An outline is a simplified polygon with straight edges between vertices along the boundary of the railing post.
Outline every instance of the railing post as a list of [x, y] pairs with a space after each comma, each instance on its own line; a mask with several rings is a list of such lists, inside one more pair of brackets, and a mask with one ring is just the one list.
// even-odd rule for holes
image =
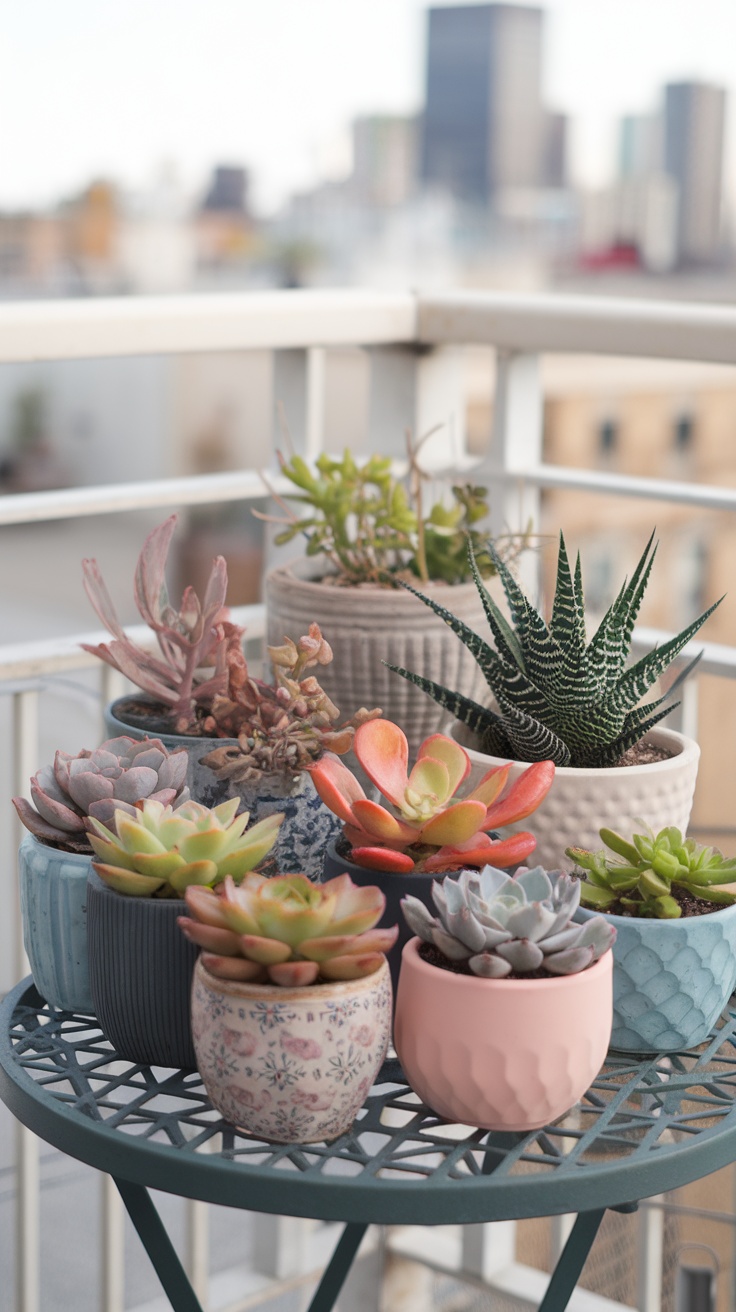
[[[320, 347], [313, 347], [306, 350], [281, 350], [274, 354], [273, 391], [274, 403], [283, 419], [276, 418], [274, 447], [284, 447], [285, 441], [281, 431], [281, 422], [285, 425], [293, 448], [307, 459], [314, 460], [323, 449], [325, 416], [326, 350]], [[263, 465], [272, 464], [269, 459], [262, 461]]]
[[373, 348], [370, 353], [371, 370], [368, 432], [370, 449], [400, 458], [406, 454], [406, 430], [410, 430], [416, 442], [433, 429], [437, 430], [423, 446], [420, 461], [424, 468], [449, 468], [465, 455], [465, 432], [464, 353], [458, 348], [418, 348], [398, 346]]
[[512, 1221], [502, 1221], [483, 1224], [469, 1224], [462, 1227], [460, 1276], [465, 1273], [486, 1281], [490, 1280], [495, 1273], [512, 1264], [515, 1259], [516, 1223]]
[[102, 1203], [102, 1252], [101, 1275], [101, 1305], [105, 1312], [124, 1312], [125, 1305], [124, 1286], [124, 1205], [114, 1181], [108, 1174], [101, 1177]]
[[[488, 458], [476, 473], [476, 477], [489, 480], [491, 499], [491, 531], [495, 537], [509, 531], [523, 531], [530, 523], [535, 534], [540, 531], [540, 498], [538, 489], [524, 480], [524, 471], [531, 471], [541, 463], [543, 439], [543, 403], [539, 357], [535, 354], [499, 351], [497, 356], [496, 381], [491, 447]], [[518, 559], [519, 580], [534, 598], [538, 589], [538, 561], [535, 553], [526, 552]], [[500, 488], [492, 486], [494, 473], [507, 473], [511, 470], [519, 475], [512, 480], [504, 478]]]
[[661, 1312], [662, 1288], [662, 1274], [664, 1243], [664, 1210], [655, 1204], [662, 1202], [662, 1196], [658, 1195], [648, 1200], [639, 1209], [639, 1251], [637, 1305], [639, 1312]]

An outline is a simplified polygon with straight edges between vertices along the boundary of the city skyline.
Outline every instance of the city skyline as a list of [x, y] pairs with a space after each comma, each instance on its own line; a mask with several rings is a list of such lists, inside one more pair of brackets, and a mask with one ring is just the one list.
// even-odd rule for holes
[[[416, 112], [422, 100], [426, 35], [425, 0], [314, 0], [308, 10], [296, 0], [272, 0], [267, 7], [252, 0], [197, 0], [127, 0], [126, 6], [100, 6], [97, 0], [69, 0], [62, 10], [50, 0], [37, 0], [32, 7], [16, 7], [5, 15], [3, 48], [0, 52], [0, 102], [8, 129], [0, 160], [0, 209], [50, 204], [97, 176], [113, 177], [128, 187], [144, 187], [166, 161], [176, 166], [185, 191], [203, 190], [214, 162], [244, 164], [251, 172], [256, 209], [269, 212], [295, 190], [349, 172], [349, 121], [359, 114]], [[736, 9], [731, 0], [619, 0], [547, 0], [544, 91], [546, 104], [571, 115], [571, 173], [573, 182], [588, 186], [605, 184], [613, 172], [617, 118], [654, 108], [665, 81], [696, 78], [730, 87], [736, 30]], [[734, 187], [734, 135], [728, 132], [727, 169], [729, 191]]]

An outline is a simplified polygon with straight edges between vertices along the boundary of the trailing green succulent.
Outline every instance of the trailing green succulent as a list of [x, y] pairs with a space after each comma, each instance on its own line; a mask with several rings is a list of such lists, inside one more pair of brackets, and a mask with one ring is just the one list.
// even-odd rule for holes
[[432, 896], [438, 915], [434, 918], [421, 900], [410, 895], [401, 900], [402, 911], [411, 929], [425, 942], [433, 945], [451, 962], [466, 962], [472, 974], [487, 978], [502, 978], [508, 975], [529, 973], [542, 968], [553, 975], [577, 974], [602, 956], [615, 940], [617, 930], [600, 916], [579, 924], [572, 922], [580, 900], [581, 882], [563, 873], [553, 871], [553, 878], [540, 866], [522, 870], [513, 877], [489, 865], [481, 870], [464, 870], [457, 879], [448, 878], [432, 885]]
[[630, 580], [626, 580], [592, 638], [587, 641], [580, 557], [572, 574], [561, 533], [551, 620], [547, 625], [490, 543], [489, 548], [502, 582], [511, 615], [511, 625], [486, 589], [470, 545], [470, 564], [495, 644], [491, 646], [448, 610], [404, 583], [453, 630], [477, 660], [498, 707], [492, 710], [423, 676], [393, 665], [389, 667], [422, 689], [477, 734], [483, 752], [524, 761], [551, 759], [559, 766], [611, 767], [677, 704], [670, 701], [673, 693], [697, 662], [699, 655], [688, 665], [663, 696], [642, 706], [641, 700], [714, 611], [719, 600], [672, 639], [655, 648], [627, 669], [633, 630], [657, 550], [651, 536]]
[[[302, 516], [295, 516], [282, 501], [287, 518], [277, 521], [284, 526], [274, 539], [277, 545], [285, 545], [301, 534], [307, 537], [307, 557], [326, 555], [341, 582], [353, 585], [368, 582], [396, 585], [398, 574], [414, 575], [423, 581], [465, 582], [470, 576], [467, 553], [468, 539], [475, 545], [479, 570], [485, 575], [495, 574], [496, 566], [476, 525], [488, 516], [487, 489], [469, 484], [452, 487], [452, 505], [435, 502], [425, 516], [422, 505], [422, 474], [416, 462], [417, 449], [409, 442], [409, 469], [408, 486], [393, 473], [391, 458], [374, 455], [359, 465], [347, 449], [340, 459], [322, 453], [312, 467], [296, 454], [288, 462], [279, 454], [280, 470], [298, 489], [287, 498], [306, 507]], [[509, 535], [497, 541], [505, 558], [514, 557], [527, 543], [528, 535]]]
[[607, 828], [600, 829], [601, 840], [613, 855], [572, 847], [565, 852], [585, 873], [585, 881], [581, 883], [581, 904], [602, 911], [608, 911], [619, 904], [631, 914], [649, 918], [680, 918], [681, 908], [672, 888], [711, 902], [730, 905], [736, 901], [736, 892], [725, 889], [722, 885], [736, 883], [736, 858], [725, 858], [716, 848], [700, 845], [693, 839], [685, 839], [677, 827], [668, 827], [657, 833], [635, 834], [630, 842]]
[[190, 885], [214, 886], [229, 876], [239, 881], [264, 858], [274, 845], [284, 815], [280, 813], [271, 814], [247, 831], [249, 812], [235, 815], [240, 801], [236, 796], [211, 809], [190, 800], [176, 810], [149, 799], [143, 802], [133, 818], [118, 809], [114, 814], [115, 830], [92, 818], [89, 823], [89, 839], [98, 859], [91, 864], [99, 876], [113, 891], [135, 896], [179, 899]]
[[203, 949], [202, 960], [205, 967], [219, 978], [278, 984], [287, 987], [301, 987], [321, 981], [360, 979], [378, 971], [398, 935], [398, 927], [374, 928], [385, 908], [385, 897], [376, 886], [356, 886], [347, 873], [318, 886], [305, 876], [298, 873], [267, 878], [249, 873], [238, 888], [229, 877], [220, 891], [191, 887], [185, 894], [189, 917], [180, 917], [178, 922], [186, 937]]

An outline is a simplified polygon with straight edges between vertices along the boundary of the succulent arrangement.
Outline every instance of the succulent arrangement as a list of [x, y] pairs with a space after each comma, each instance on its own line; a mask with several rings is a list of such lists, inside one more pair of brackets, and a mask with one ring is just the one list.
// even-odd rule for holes
[[316, 666], [326, 666], [332, 659], [332, 651], [314, 622], [307, 633], [295, 642], [287, 637], [281, 646], [271, 646], [267, 650], [275, 671], [275, 683], [270, 685], [248, 676], [228, 696], [216, 695], [204, 725], [211, 726], [217, 737], [237, 738], [237, 743], [216, 748], [201, 759], [218, 778], [238, 783], [254, 783], [267, 774], [296, 775], [308, 767], [326, 751], [342, 754], [350, 750], [356, 726], [381, 715], [380, 709], [360, 709], [350, 720], [338, 725], [339, 712], [313, 675], [306, 672]]
[[335, 981], [361, 978], [377, 972], [398, 934], [398, 927], [374, 929], [386, 906], [383, 894], [376, 887], [357, 887], [347, 874], [317, 886], [303, 874], [280, 875], [269, 879], [250, 873], [238, 887], [229, 876], [220, 891], [189, 886], [185, 896], [190, 917], [180, 917], [178, 923], [189, 940], [202, 947], [202, 963], [210, 973], [225, 979], [270, 983], [286, 987], [300, 987], [324, 980]]
[[[452, 505], [436, 501], [425, 515], [422, 504], [422, 473], [416, 461], [421, 442], [415, 446], [408, 437], [409, 472], [407, 484], [394, 476], [391, 458], [374, 455], [359, 465], [347, 449], [339, 459], [322, 453], [312, 467], [296, 454], [288, 461], [279, 453], [280, 470], [298, 490], [287, 497], [305, 508], [299, 517], [277, 496], [286, 514], [275, 542], [282, 546], [301, 534], [307, 537], [307, 556], [325, 555], [335, 570], [338, 582], [350, 585], [365, 583], [395, 584], [399, 574], [454, 584], [468, 579], [467, 541], [474, 543], [480, 570], [485, 574], [496, 573], [496, 566], [476, 525], [488, 516], [487, 489], [469, 484], [452, 487]], [[528, 535], [509, 535], [497, 541], [506, 558], [513, 558], [527, 543]]]
[[489, 831], [526, 819], [536, 808], [552, 786], [556, 766], [550, 760], [531, 765], [504, 795], [510, 765], [491, 769], [464, 799], [456, 797], [457, 791], [472, 769], [464, 748], [440, 733], [422, 742], [416, 763], [408, 773], [408, 743], [402, 729], [388, 720], [368, 720], [356, 730], [353, 747], [361, 767], [391, 807], [369, 800], [358, 780], [339, 759], [326, 753], [309, 771], [320, 798], [344, 823], [344, 837], [351, 846], [351, 860], [360, 866], [402, 873], [414, 871], [440, 872], [468, 865], [511, 865], [523, 860], [535, 849], [534, 835], [524, 832], [499, 841]]
[[693, 838], [685, 839], [679, 829], [669, 826], [655, 835], [651, 832], [634, 834], [631, 842], [607, 828], [600, 829], [600, 838], [609, 852], [569, 848], [566, 853], [586, 875], [580, 885], [582, 905], [601, 911], [612, 910], [619, 905], [630, 915], [668, 919], [680, 918], [682, 910], [676, 894], [680, 892], [717, 904], [732, 905], [736, 900], [736, 891], [723, 886], [736, 883], [736, 858], [726, 858], [715, 848], [698, 844]]
[[43, 766], [31, 779], [30, 788], [34, 806], [21, 796], [12, 799], [20, 820], [29, 831], [42, 842], [72, 852], [89, 853], [91, 849], [88, 833], [89, 821], [96, 820], [115, 830], [115, 812], [136, 816], [136, 804], [147, 798], [164, 806], [177, 807], [189, 800], [189, 791], [186, 786], [187, 756], [183, 749], [170, 754], [159, 739], [135, 740], [122, 736], [107, 741], [95, 750], [83, 750], [74, 756], [62, 751], [56, 751], [53, 766]]
[[511, 615], [510, 624], [485, 587], [471, 545], [469, 549], [471, 571], [482, 600], [495, 645], [490, 645], [434, 600], [403, 583], [451, 627], [477, 660], [497, 705], [490, 709], [421, 675], [396, 666], [389, 667], [425, 691], [477, 735], [483, 752], [526, 761], [553, 760], [558, 766], [611, 767], [676, 705], [671, 696], [699, 659], [692, 661], [662, 697], [642, 705], [643, 698], [717, 607], [718, 601], [674, 637], [627, 667], [633, 630], [657, 550], [651, 536], [630, 579], [625, 581], [592, 638], [587, 641], [580, 556], [572, 573], [561, 533], [553, 604], [549, 624], [529, 601], [491, 542], [488, 548], [501, 579]]
[[423, 942], [433, 945], [448, 961], [465, 963], [472, 974], [486, 978], [502, 978], [512, 974], [521, 975], [542, 969], [553, 976], [579, 973], [601, 957], [615, 941], [616, 929], [600, 915], [576, 925], [572, 920], [580, 900], [581, 882], [558, 871], [551, 876], [541, 867], [522, 870], [513, 877], [489, 865], [481, 870], [465, 870], [456, 878], [433, 883], [432, 896], [437, 914], [435, 918], [420, 900], [410, 895], [401, 900], [406, 921]]
[[243, 629], [229, 621], [226, 605], [227, 571], [225, 559], [219, 555], [214, 561], [205, 594], [202, 601], [190, 586], [185, 590], [178, 610], [170, 603], [165, 578], [167, 556], [178, 517], [174, 514], [148, 534], [138, 559], [134, 587], [135, 601], [142, 618], [155, 634], [160, 652], [158, 656], [136, 645], [123, 630], [96, 560], [83, 560], [84, 589], [97, 615], [114, 640], [110, 643], [82, 644], [83, 648], [112, 666], [163, 707], [171, 721], [172, 733], [187, 734], [210, 732], [202, 728], [202, 715], [217, 695], [226, 695], [246, 678], [242, 641]]
[[114, 827], [91, 817], [89, 841], [98, 859], [92, 863], [100, 879], [117, 893], [142, 897], [181, 898], [190, 885], [214, 886], [227, 878], [240, 880], [266, 856], [275, 842], [283, 815], [271, 814], [248, 830], [249, 812], [236, 815], [240, 799], [232, 798], [211, 809], [190, 800], [176, 809], [151, 799], [144, 800], [133, 817], [118, 808], [114, 814]]

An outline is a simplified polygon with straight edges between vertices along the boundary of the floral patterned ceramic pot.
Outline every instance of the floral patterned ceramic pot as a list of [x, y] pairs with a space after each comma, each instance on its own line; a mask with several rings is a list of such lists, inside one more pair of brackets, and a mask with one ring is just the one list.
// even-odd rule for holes
[[538, 979], [485, 979], [449, 972], [424, 961], [419, 954], [420, 940], [415, 937], [404, 947], [394, 1027], [395, 1046], [407, 1081], [427, 1106], [448, 1120], [492, 1130], [525, 1131], [544, 1126], [567, 1112], [586, 1091], [605, 1060], [612, 1024], [612, 954], [609, 949], [596, 963], [578, 974]]
[[392, 997], [389, 971], [385, 960], [378, 972], [363, 979], [291, 988], [226, 980], [211, 975], [198, 959], [192, 990], [192, 1027], [197, 1064], [212, 1104], [226, 1119], [252, 1135], [279, 1142], [314, 1142], [334, 1139], [349, 1130], [384, 1059], [390, 1034]]

